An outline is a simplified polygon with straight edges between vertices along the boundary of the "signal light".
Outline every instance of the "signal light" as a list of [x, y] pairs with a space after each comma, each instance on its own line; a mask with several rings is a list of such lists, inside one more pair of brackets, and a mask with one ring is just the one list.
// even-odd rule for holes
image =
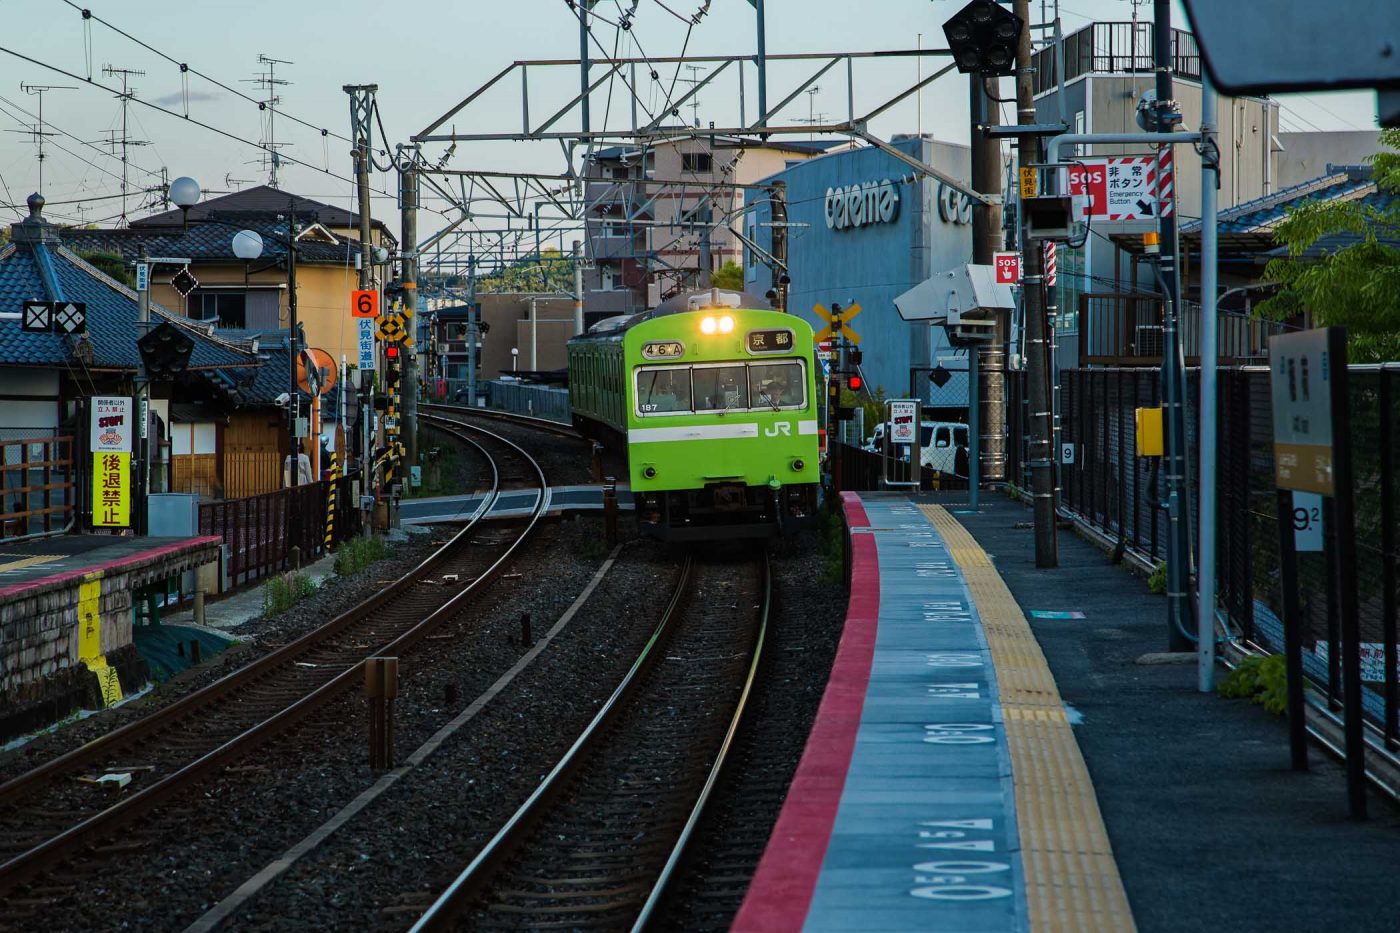
[[386, 359], [391, 361], [398, 360], [400, 353], [400, 348], [395, 344], [390, 344], [386, 346], [385, 351]]
[[862, 388], [863, 380], [861, 376], [857, 375], [850, 375], [848, 381], [848, 388], [852, 391], [858, 391]]

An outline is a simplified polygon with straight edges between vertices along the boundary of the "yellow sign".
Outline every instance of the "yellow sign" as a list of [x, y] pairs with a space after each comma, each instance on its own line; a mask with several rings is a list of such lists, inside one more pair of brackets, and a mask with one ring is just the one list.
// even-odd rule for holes
[[835, 315], [822, 304], [818, 303], [813, 306], [813, 312], [829, 325], [814, 334], [814, 342], [819, 343], [833, 336], [841, 336], [848, 340], [858, 346], [861, 340], [859, 335], [849, 324], [850, 320], [862, 312], [862, 307], [857, 303], [853, 303], [848, 307], [840, 310], [839, 315]]
[[1021, 199], [1033, 198], [1037, 196], [1038, 185], [1036, 168], [1031, 167], [1021, 167], [1019, 171], [1020, 195]]
[[131, 453], [122, 451], [93, 452], [93, 469], [92, 524], [96, 527], [130, 527], [131, 478], [130, 465]]

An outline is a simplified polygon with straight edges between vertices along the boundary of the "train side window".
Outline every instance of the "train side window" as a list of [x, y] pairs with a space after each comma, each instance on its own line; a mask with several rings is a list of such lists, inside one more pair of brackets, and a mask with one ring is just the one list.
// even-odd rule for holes
[[696, 367], [692, 375], [696, 411], [706, 411], [744, 409], [748, 406], [748, 372], [745, 364]]
[[692, 411], [690, 375], [688, 367], [641, 367], [636, 370], [636, 407], [639, 414], [644, 416]]
[[750, 407], [761, 410], [767, 408], [775, 409], [804, 407], [806, 402], [805, 395], [806, 382], [801, 363], [795, 359], [777, 362], [749, 364], [749, 378], [751, 390]]

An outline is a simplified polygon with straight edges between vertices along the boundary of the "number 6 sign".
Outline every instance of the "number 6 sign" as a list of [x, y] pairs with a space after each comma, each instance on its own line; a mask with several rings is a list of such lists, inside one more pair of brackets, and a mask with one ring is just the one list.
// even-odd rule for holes
[[379, 314], [379, 293], [374, 290], [352, 290], [351, 295], [351, 312], [353, 318], [376, 318]]

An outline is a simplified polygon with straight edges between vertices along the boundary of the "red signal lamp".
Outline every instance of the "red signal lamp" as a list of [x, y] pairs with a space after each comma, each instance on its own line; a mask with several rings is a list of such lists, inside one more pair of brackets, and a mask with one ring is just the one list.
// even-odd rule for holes
[[861, 376], [857, 375], [851, 375], [848, 380], [848, 388], [852, 391], [858, 391], [862, 388], [863, 380]]
[[398, 359], [400, 352], [399, 347], [393, 344], [386, 346], [385, 351], [386, 359], [390, 360], [394, 360]]

